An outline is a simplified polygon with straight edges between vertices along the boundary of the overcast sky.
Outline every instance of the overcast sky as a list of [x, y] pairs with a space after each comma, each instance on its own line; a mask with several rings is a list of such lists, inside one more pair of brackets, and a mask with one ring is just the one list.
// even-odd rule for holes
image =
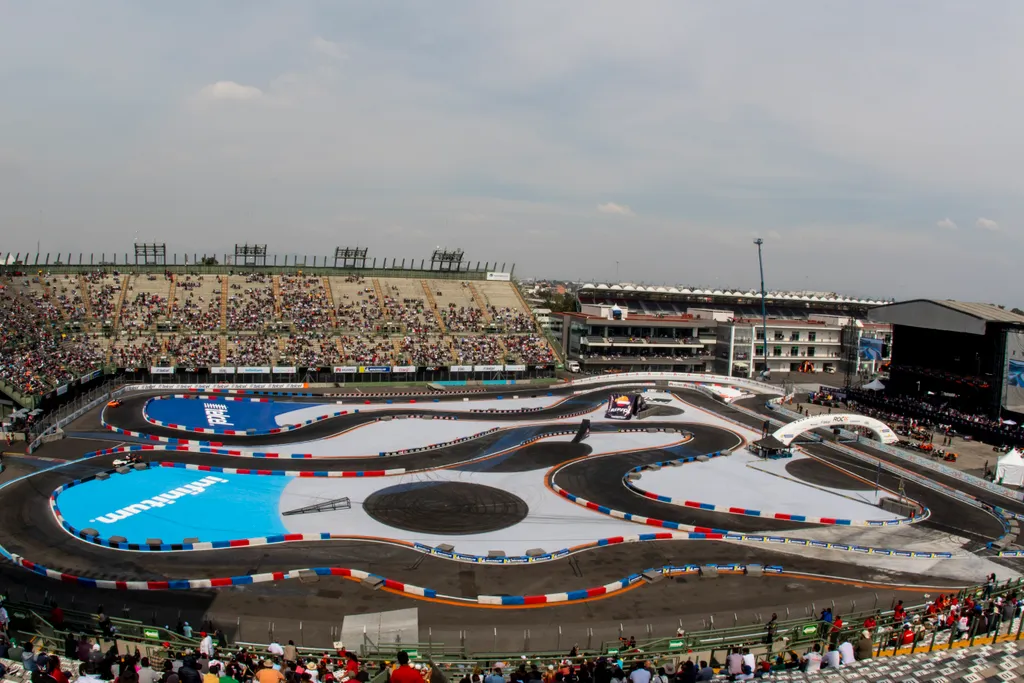
[[422, 258], [438, 245], [459, 246], [474, 261], [516, 262], [516, 275], [558, 277], [624, 281], [751, 288], [757, 285], [755, 235], [764, 237], [768, 286], [901, 298], [924, 295], [1024, 305], [1013, 275], [1023, 242], [1024, 92], [1019, 71], [1024, 61], [1024, 2], [984, 2], [621, 2], [385, 2], [51, 2], [3, 3], [0, 28], [0, 251], [87, 252], [130, 251], [132, 240], [166, 242], [170, 251], [224, 253], [241, 241], [267, 242], [272, 253], [326, 254], [339, 245], [366, 245], [372, 256]]

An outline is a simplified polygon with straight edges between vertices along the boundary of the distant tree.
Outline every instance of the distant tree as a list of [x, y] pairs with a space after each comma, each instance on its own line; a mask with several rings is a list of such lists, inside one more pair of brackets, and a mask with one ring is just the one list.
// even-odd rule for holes
[[213, 266], [218, 265], [218, 259], [214, 256], [204, 256], [201, 260], [201, 264], [205, 266]]
[[553, 312], [574, 312], [576, 309], [576, 297], [570, 293], [563, 294], [559, 294], [552, 292], [546, 295], [543, 303], [542, 308], [548, 308]]
[[1011, 313], [1024, 316], [1024, 310], [1020, 310], [1022, 309], [1015, 307], [1011, 309]]

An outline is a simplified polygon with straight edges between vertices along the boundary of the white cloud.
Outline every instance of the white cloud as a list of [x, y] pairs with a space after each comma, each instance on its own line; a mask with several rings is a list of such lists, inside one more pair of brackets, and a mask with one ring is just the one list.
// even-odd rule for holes
[[316, 52], [331, 58], [340, 60], [346, 58], [347, 54], [342, 48], [340, 44], [325, 39], [317, 35], [312, 41], [311, 48]]
[[948, 230], [956, 230], [957, 226], [955, 222], [947, 217], [943, 219], [936, 222], [936, 227]]
[[597, 210], [602, 213], [607, 214], [630, 216], [635, 214], [628, 205], [614, 203], [613, 201], [597, 205]]
[[233, 81], [219, 81], [206, 86], [200, 91], [200, 95], [208, 99], [229, 100], [248, 100], [261, 97], [263, 93], [258, 87], [243, 85]]
[[766, 233], [767, 237], [773, 240], [778, 241], [782, 240], [782, 235], [776, 230], [771, 230]]
[[976, 220], [975, 226], [979, 229], [990, 231], [998, 231], [1000, 228], [999, 224], [995, 221], [991, 219], [981, 217]]

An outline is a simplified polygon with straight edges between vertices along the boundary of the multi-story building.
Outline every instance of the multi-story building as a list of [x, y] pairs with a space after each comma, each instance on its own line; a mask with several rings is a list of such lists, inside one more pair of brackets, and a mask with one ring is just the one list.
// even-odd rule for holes
[[[767, 367], [771, 373], [809, 372], [836, 373], [843, 356], [843, 329], [850, 321], [828, 320], [831, 316], [812, 316], [806, 320], [767, 319]], [[760, 318], [740, 318], [717, 324], [716, 370], [721, 374], [743, 377], [754, 377], [765, 369], [765, 329]]]
[[579, 361], [584, 370], [588, 372], [652, 370], [699, 372], [711, 371], [714, 358], [714, 348], [717, 342], [716, 321], [712, 318], [701, 318], [693, 314], [673, 315], [636, 315], [617, 306], [595, 305], [582, 305], [579, 313], [552, 313], [552, 332], [558, 336], [569, 358]]

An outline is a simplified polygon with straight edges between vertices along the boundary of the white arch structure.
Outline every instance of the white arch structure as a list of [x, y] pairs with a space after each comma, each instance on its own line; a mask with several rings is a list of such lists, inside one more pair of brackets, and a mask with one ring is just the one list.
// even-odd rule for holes
[[898, 442], [898, 436], [884, 423], [871, 417], [855, 414], [821, 414], [794, 421], [784, 426], [773, 433], [773, 437], [787, 446], [800, 434], [813, 429], [826, 428], [864, 427], [872, 431], [882, 443], [890, 444]]

